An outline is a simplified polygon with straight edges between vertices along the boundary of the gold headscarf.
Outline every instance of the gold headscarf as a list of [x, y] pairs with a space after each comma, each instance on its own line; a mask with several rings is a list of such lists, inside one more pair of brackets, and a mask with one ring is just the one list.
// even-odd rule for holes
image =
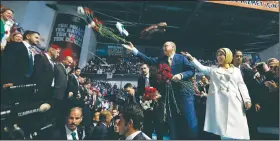
[[221, 48], [216, 52], [220, 52], [219, 51], [223, 53], [224, 53], [225, 57], [225, 64], [227, 64], [232, 67], [232, 65], [230, 65], [233, 59], [233, 55], [230, 49], [228, 48]]

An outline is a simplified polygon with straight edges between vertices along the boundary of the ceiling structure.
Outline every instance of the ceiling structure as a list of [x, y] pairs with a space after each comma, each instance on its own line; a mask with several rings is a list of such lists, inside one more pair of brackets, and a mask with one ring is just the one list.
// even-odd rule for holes
[[[78, 6], [85, 6], [94, 11], [96, 16], [103, 21], [105, 25], [114, 28], [117, 21], [123, 23], [130, 34], [126, 39], [130, 41], [135, 45], [150, 46], [156, 46], [161, 47], [165, 41], [174, 41], [180, 50], [187, 50], [191, 52], [197, 51], [207, 57], [208, 52], [214, 52], [221, 47], [227, 47], [233, 49], [240, 49], [247, 52], [259, 52], [274, 45], [279, 42], [279, 13], [259, 10], [219, 4], [203, 2], [189, 1], [114, 1], [58, 1], [58, 4], [64, 4]], [[169, 26], [164, 34], [156, 34], [152, 39], [148, 40], [140, 39], [140, 33], [145, 27], [160, 22], [166, 22]], [[109, 43], [113, 43], [112, 41], [98, 36], [98, 42]]]

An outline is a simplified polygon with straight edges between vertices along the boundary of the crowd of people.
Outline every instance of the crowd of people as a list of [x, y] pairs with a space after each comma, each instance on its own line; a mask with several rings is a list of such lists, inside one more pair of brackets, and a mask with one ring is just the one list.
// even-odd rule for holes
[[117, 60], [114, 64], [110, 63], [107, 65], [105, 65], [105, 63], [96, 58], [95, 60], [92, 59], [88, 61], [87, 65], [82, 69], [82, 72], [87, 73], [104, 74], [108, 73], [119, 74], [140, 74], [139, 69], [139, 65], [141, 64], [140, 60], [135, 57], [131, 57], [128, 59], [124, 59], [121, 57], [115, 59]]
[[[110, 73], [117, 74], [134, 74], [139, 75], [140, 73], [139, 69], [142, 62], [141, 60], [140, 60], [136, 57], [132, 56], [129, 60], [125, 60], [121, 58], [123, 57], [119, 57], [117, 63], [113, 64], [105, 65], [105, 63], [104, 62], [99, 60], [100, 59], [90, 59], [84, 68], [82, 68], [82, 72], [85, 73], [104, 74]], [[208, 60], [199, 59], [199, 63], [200, 61], [203, 65], [210, 66], [216, 65], [217, 63], [216, 61], [212, 61]], [[196, 68], [196, 72], [199, 73], [197, 69]]]
[[[217, 61], [209, 61], [197, 60], [188, 53], [177, 54], [175, 42], [166, 42], [163, 46], [164, 57], [152, 58], [147, 56], [140, 52], [130, 42], [129, 49], [135, 57], [128, 60], [121, 59], [118, 63], [107, 66], [101, 66], [102, 61], [90, 60], [86, 67], [82, 69], [73, 65], [73, 60], [71, 56], [67, 56], [61, 61], [57, 60], [61, 49], [54, 45], [50, 45], [46, 52], [35, 46], [40, 43], [40, 33], [28, 30], [23, 33], [14, 32], [7, 40], [7, 44], [2, 44], [2, 40], [6, 33], [2, 33], [2, 24], [1, 27], [1, 110], [15, 110], [21, 114], [12, 114], [1, 120], [1, 139], [20, 139], [83, 140], [116, 140], [120, 139], [137, 140], [163, 139], [168, 136], [172, 139], [186, 140], [191, 139], [262, 139], [257, 130], [257, 126], [266, 126], [279, 127], [279, 60], [272, 58], [266, 61], [251, 65], [246, 61], [242, 61], [243, 55], [241, 51], [232, 52], [226, 48], [218, 49], [217, 54]], [[83, 77], [80, 72], [101, 74], [105, 72], [122, 73], [134, 73], [139, 75], [137, 87], [127, 82], [123, 88], [118, 88], [116, 84], [113, 85], [105, 81], [102, 82]], [[172, 78], [163, 82], [159, 81], [158, 69], [153, 67], [163, 63], [168, 64]], [[1, 8], [1, 15], [2, 23], [5, 29], [5, 21], [13, 17], [13, 11], [8, 8]], [[143, 95], [148, 93], [147, 89], [156, 88], [155, 97], [148, 99]], [[196, 77], [195, 69], [204, 74]], [[36, 84], [31, 86], [28, 84]]]

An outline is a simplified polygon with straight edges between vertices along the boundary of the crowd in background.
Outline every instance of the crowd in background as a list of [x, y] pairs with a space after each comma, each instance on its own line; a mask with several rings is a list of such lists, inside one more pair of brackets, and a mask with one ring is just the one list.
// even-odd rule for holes
[[[121, 57], [117, 58], [118, 61], [114, 64], [111, 64], [105, 65], [105, 63], [97, 58], [93, 59], [90, 59], [86, 65], [82, 70], [83, 73], [87, 73], [104, 74], [110, 73], [117, 74], [135, 74], [139, 75], [140, 73], [139, 69], [142, 62], [136, 57], [133, 56], [129, 59], [125, 59], [125, 60]], [[212, 66], [217, 64], [217, 62], [208, 60], [199, 59], [199, 60], [203, 65], [208, 66]], [[199, 73], [197, 69], [196, 71], [198, 73]]]
[[118, 60], [113, 64], [112, 63], [108, 63], [108, 65], [105, 65], [104, 61], [100, 61], [98, 58], [92, 59], [89, 60], [87, 64], [82, 70], [82, 72], [87, 73], [104, 74], [108, 73], [119, 74], [139, 74], [139, 68], [140, 62], [136, 57], [132, 57], [128, 59], [124, 59], [121, 57], [117, 58], [114, 59]]

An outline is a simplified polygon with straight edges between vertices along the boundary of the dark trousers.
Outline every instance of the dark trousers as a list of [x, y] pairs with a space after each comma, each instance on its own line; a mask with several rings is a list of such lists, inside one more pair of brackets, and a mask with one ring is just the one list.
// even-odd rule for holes
[[170, 132], [171, 140], [190, 140], [197, 139], [198, 130], [197, 127], [197, 119], [193, 100], [189, 100], [187, 95], [182, 95], [177, 98], [176, 99], [177, 102], [180, 110], [180, 114], [177, 114], [176, 111], [174, 104], [171, 104], [171, 117], [169, 114], [169, 110], [167, 107], [167, 118], [169, 126]]
[[52, 112], [51, 117], [56, 123], [57, 124], [61, 124], [61, 125], [65, 124], [65, 118], [67, 110], [65, 104], [66, 104], [65, 100], [52, 99]]

